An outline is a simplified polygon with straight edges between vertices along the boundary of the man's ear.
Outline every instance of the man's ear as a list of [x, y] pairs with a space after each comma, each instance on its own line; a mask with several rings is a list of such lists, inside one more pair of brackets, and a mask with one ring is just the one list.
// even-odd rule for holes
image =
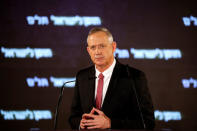
[[115, 52], [117, 45], [115, 41], [112, 42], [113, 54]]
[[88, 54], [90, 54], [90, 50], [88, 46], [87, 45], [87, 49], [86, 47]]

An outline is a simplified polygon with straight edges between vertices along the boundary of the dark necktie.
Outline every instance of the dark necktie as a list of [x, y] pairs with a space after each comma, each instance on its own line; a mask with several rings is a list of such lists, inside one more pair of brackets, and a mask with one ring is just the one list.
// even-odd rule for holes
[[97, 90], [96, 101], [96, 107], [97, 109], [101, 109], [102, 99], [103, 85], [103, 79], [104, 77], [102, 73], [100, 73], [98, 77], [99, 77]]

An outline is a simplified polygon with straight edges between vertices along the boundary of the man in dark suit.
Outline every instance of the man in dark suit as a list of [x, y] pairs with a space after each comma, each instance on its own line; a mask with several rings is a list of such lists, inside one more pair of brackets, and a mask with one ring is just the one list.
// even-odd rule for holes
[[71, 109], [71, 116], [69, 117], [69, 121], [72, 129], [134, 129], [153, 129], [155, 125], [154, 117], [154, 113], [152, 101], [148, 89], [147, 85], [147, 81], [145, 75], [142, 71], [138, 70], [120, 63], [115, 59], [113, 54], [116, 48], [116, 44], [113, 40], [111, 33], [105, 28], [93, 28], [89, 33], [87, 40], [88, 45], [87, 50], [94, 64], [95, 65], [85, 69], [78, 72], [76, 78], [76, 85], [74, 91], [74, 96]]

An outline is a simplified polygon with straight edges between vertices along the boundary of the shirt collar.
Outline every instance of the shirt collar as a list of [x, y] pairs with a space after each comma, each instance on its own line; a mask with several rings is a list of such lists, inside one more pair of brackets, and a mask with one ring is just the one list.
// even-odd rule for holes
[[[103, 72], [102, 73], [104, 76], [105, 77], [109, 75], [111, 74], [109, 73], [112, 73], [116, 63], [116, 59], [114, 59], [112, 65]], [[97, 69], [96, 70], [96, 66], [95, 65], [96, 75], [97, 79], [98, 77], [101, 72]]]

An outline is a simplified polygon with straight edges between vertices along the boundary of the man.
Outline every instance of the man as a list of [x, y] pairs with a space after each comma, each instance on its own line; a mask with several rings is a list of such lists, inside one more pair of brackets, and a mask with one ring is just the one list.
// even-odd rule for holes
[[148, 91], [146, 79], [144, 73], [138, 70], [120, 63], [114, 58], [114, 53], [116, 49], [116, 42], [114, 42], [111, 33], [105, 28], [93, 28], [89, 33], [87, 40], [88, 45], [87, 50], [94, 64], [95, 65], [85, 69], [78, 72], [76, 78], [76, 85], [74, 91], [74, 96], [71, 109], [71, 116], [69, 117], [69, 121], [72, 129], [135, 129], [153, 129], [155, 125], [154, 118], [154, 112], [151, 97]]

